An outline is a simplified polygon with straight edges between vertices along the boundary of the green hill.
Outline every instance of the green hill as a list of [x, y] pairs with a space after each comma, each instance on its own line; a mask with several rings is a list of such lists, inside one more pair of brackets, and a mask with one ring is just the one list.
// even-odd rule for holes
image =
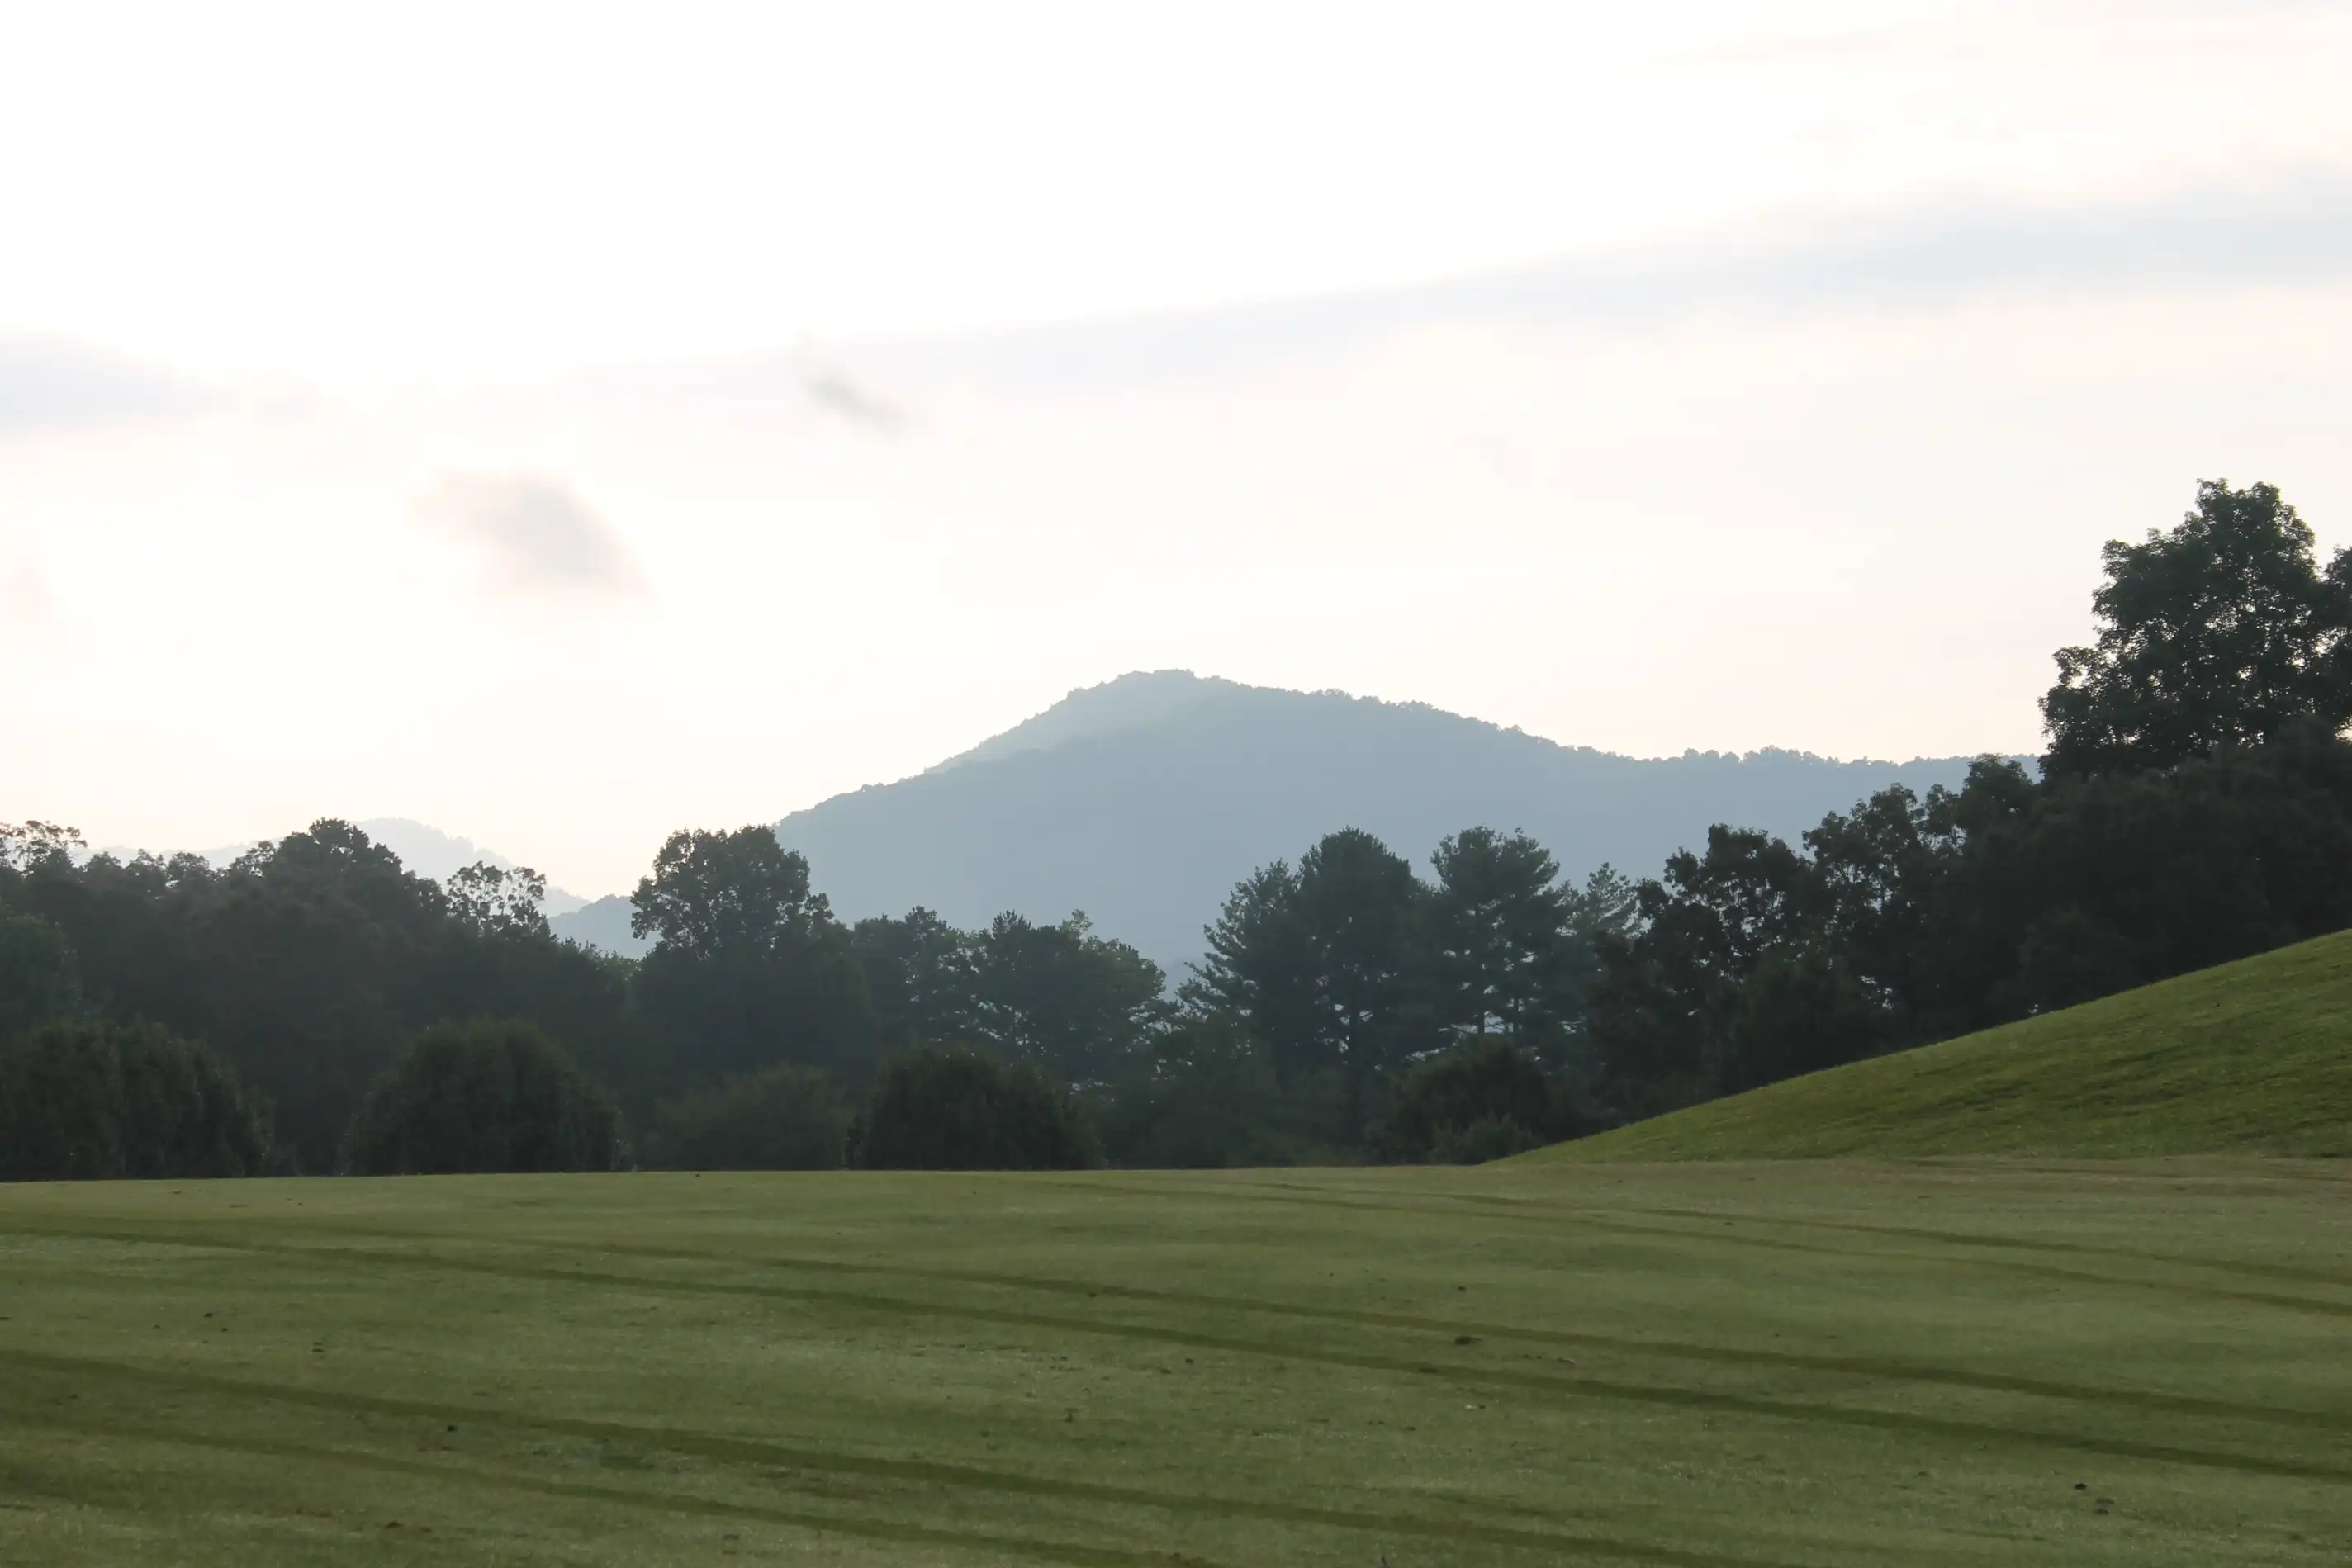
[[1531, 1160], [1668, 1160], [1990, 1155], [2089, 1157], [2228, 1153], [2313, 1155], [2352, 1155], [2352, 933], [2342, 933], [1991, 1030], [1792, 1080], [1527, 1156]]

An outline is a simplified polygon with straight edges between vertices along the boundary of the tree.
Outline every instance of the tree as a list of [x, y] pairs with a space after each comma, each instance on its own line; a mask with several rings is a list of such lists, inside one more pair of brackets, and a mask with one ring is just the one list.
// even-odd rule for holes
[[[368, 1087], [425, 1026], [447, 1018], [524, 1018], [537, 1024], [649, 1118], [659, 1100], [764, 1062], [756, 1055], [730, 1066], [669, 1030], [670, 1018], [637, 1003], [637, 965], [551, 937], [539, 920], [537, 874], [525, 868], [471, 868], [445, 887], [407, 872], [391, 852], [350, 824], [331, 819], [253, 849], [222, 870], [197, 857], [80, 855], [72, 831], [40, 822], [0, 831], [0, 915], [36, 919], [60, 935], [79, 986], [72, 1016], [152, 1019], [176, 1033], [207, 1041], [272, 1112], [278, 1135], [310, 1169], [333, 1169], [341, 1138]], [[37, 927], [9, 925], [0, 948], [0, 1031], [21, 1029], [30, 1010], [55, 1012], [58, 945]], [[830, 976], [856, 996], [855, 967], [842, 956]], [[45, 977], [40, 987], [11, 968], [28, 962]]]
[[267, 1122], [245, 1096], [233, 1072], [206, 1049], [154, 1026], [84, 1021], [48, 1024], [0, 1049], [0, 1180], [236, 1177], [259, 1174], [274, 1163]]
[[831, 1079], [814, 1070], [782, 1064], [757, 1074], [730, 1079], [720, 1089], [698, 1092], [660, 1106], [646, 1163], [659, 1167], [717, 1170], [837, 1169], [842, 1166], [849, 1116]]
[[901, 1051], [920, 1044], [943, 1044], [971, 1038], [975, 1029], [971, 938], [927, 908], [917, 906], [902, 918], [873, 917], [859, 921], [851, 930], [851, 947], [862, 972], [886, 1048]]
[[54, 924], [35, 916], [11, 915], [0, 910], [0, 1045], [38, 1024], [68, 1016], [79, 1009], [80, 988], [73, 953], [62, 932]]
[[1320, 1067], [1312, 939], [1300, 905], [1297, 875], [1286, 862], [1278, 861], [1260, 868], [1236, 884], [1217, 921], [1204, 929], [1206, 954], [1181, 992], [1188, 1008], [1197, 1015], [1231, 1021], [1265, 1047], [1278, 1078], [1287, 1082]]
[[[425, 1021], [416, 998], [450, 915], [438, 884], [405, 872], [397, 856], [347, 821], [327, 818], [278, 841], [257, 845], [222, 873], [144, 861], [118, 868], [102, 856], [89, 868], [85, 887], [127, 915], [142, 904], [158, 918], [153, 928], [128, 927], [142, 946], [152, 939], [163, 961], [151, 973], [134, 947], [117, 952], [105, 966], [109, 1011], [162, 1017], [215, 1041], [275, 1109], [281, 1130], [310, 1168], [332, 1168], [339, 1140], [368, 1084], [397, 1054], [404, 1039]], [[90, 941], [75, 933], [89, 982], [99, 967]]]
[[1559, 866], [1549, 852], [1522, 832], [1506, 835], [1478, 826], [1446, 837], [1431, 857], [1438, 885], [1428, 904], [1431, 965], [1439, 1019], [1459, 1039], [1507, 1031], [1524, 1040], [1554, 1038], [1565, 1032], [1571, 1004], [1571, 947], [1568, 924], [1569, 901], [1558, 886]]
[[1564, 912], [1564, 950], [1561, 956], [1559, 1003], [1566, 1037], [1556, 1042], [1540, 1038], [1533, 1043], [1539, 1059], [1563, 1071], [1578, 1094], [1590, 1094], [1597, 1086], [1601, 1070], [1591, 1029], [1591, 1013], [1603, 967], [1604, 951], [1630, 940], [1639, 923], [1639, 893], [1635, 883], [1605, 862], [1590, 873], [1581, 886], [1567, 885], [1560, 890]]
[[1770, 949], [1801, 932], [1822, 898], [1811, 864], [1784, 841], [1762, 831], [1711, 826], [1704, 853], [1681, 851], [1667, 859], [1664, 878], [1638, 884], [1638, 931], [1605, 949], [1604, 974], [1596, 992], [1594, 1020], [1610, 1093], [1633, 1113], [1645, 1115], [1717, 1093], [1725, 1028], [1741, 985]]
[[756, 824], [730, 832], [694, 830], [673, 832], [657, 853], [653, 873], [639, 882], [633, 899], [632, 931], [637, 937], [656, 937], [656, 951], [703, 962], [803, 946], [831, 921], [824, 895], [811, 894], [808, 862], [800, 853], [782, 850], [770, 826]]
[[0, 873], [24, 873], [47, 863], [58, 862], [70, 866], [74, 852], [86, 848], [85, 841], [76, 829], [55, 823], [30, 819], [19, 824], [0, 823]]
[[72, 950], [83, 1015], [154, 1020], [180, 1034], [206, 1040], [272, 1110], [278, 1137], [311, 1169], [333, 1168], [341, 1139], [368, 1086], [419, 1030], [441, 1018], [528, 1017], [605, 1071], [633, 1064], [651, 1078], [667, 1069], [656, 1052], [640, 1048], [627, 990], [630, 967], [553, 939], [537, 926], [532, 873], [454, 878], [455, 894], [404, 870], [395, 856], [351, 824], [330, 819], [249, 852], [224, 871], [195, 856], [76, 859], [68, 831], [12, 829], [0, 874], [0, 902], [57, 927]]
[[1970, 839], [1950, 896], [1955, 924], [1966, 921], [1969, 939], [1948, 967], [1985, 1005], [1968, 1028], [2073, 1004], [2126, 988], [2228, 961], [2352, 925], [2352, 747], [2332, 737], [2292, 731], [2269, 744], [2225, 751], [2166, 768], [2055, 779], [2038, 792], [2030, 809], [1996, 820]]
[[1422, 999], [1417, 944], [1424, 893], [1407, 862], [1366, 831], [1349, 828], [1327, 835], [1302, 857], [1295, 874], [1284, 862], [1264, 867], [1236, 886], [1219, 922], [1207, 929], [1209, 953], [1186, 990], [1186, 1003], [1198, 1012], [1233, 1019], [1266, 1045], [1283, 1083], [1327, 1071], [1342, 1082], [1339, 1136], [1351, 1143], [1361, 1136], [1370, 1090], [1381, 1074], [1442, 1039], [1434, 1010]]
[[452, 914], [479, 932], [492, 936], [545, 936], [550, 930], [542, 909], [546, 890], [546, 878], [530, 867], [500, 867], [484, 861], [453, 872], [443, 885]]
[[39, 901], [31, 885], [35, 879], [52, 885], [71, 883], [77, 876], [73, 852], [84, 846], [80, 834], [71, 828], [29, 820], [20, 824], [0, 823], [0, 1045], [41, 1022], [66, 1017], [79, 1009], [82, 988], [76, 956], [65, 929], [37, 913], [11, 913], [11, 903], [29, 907]]
[[387, 1175], [616, 1170], [627, 1167], [628, 1151], [618, 1112], [604, 1092], [584, 1080], [569, 1057], [530, 1024], [520, 1020], [483, 1020], [441, 1023], [423, 1032], [395, 1063], [370, 1087], [343, 1144], [342, 1166], [354, 1175]]
[[1152, 1030], [1163, 1014], [1164, 973], [1125, 943], [1097, 937], [1082, 911], [1058, 925], [1037, 925], [1013, 912], [1002, 915], [971, 941], [971, 1034], [1008, 1060], [1031, 1060], [1065, 1083], [1104, 1084], [1148, 1048]]
[[2042, 703], [2051, 744], [2043, 767], [2053, 776], [2163, 766], [2275, 737], [2300, 722], [2339, 736], [2352, 720], [2352, 550], [2339, 550], [2323, 573], [2315, 563], [2314, 534], [2272, 485], [2256, 484], [2238, 491], [2215, 479], [2199, 483], [2197, 507], [2169, 533], [2151, 532], [2141, 545], [2111, 540], [2102, 550], [2106, 580], [2093, 597], [2100, 631], [2095, 646], [2062, 648], [2056, 655], [2060, 676]]
[[2013, 760], [1979, 758], [1960, 791], [1886, 789], [1803, 834], [1802, 851], [1759, 832], [1711, 829], [1706, 854], [1671, 856], [1663, 881], [1641, 884], [1639, 928], [1605, 945], [1592, 1025], [1607, 1092], [1623, 1111], [1643, 1114], [2067, 1006], [2352, 925], [2352, 743], [2293, 726], [2271, 739], [2159, 767], [2033, 780]]
[[1317, 1103], [1312, 1087], [1280, 1083], [1265, 1047], [1229, 1019], [1196, 1015], [1181, 1019], [1156, 1040], [1149, 1061], [1134, 1064], [1106, 1097], [1099, 1116], [1106, 1152], [1113, 1165], [1134, 1168], [1202, 1168], [1298, 1165], [1329, 1157], [1328, 1134], [1334, 1118], [1329, 1107]]
[[1769, 950], [1739, 986], [1720, 1040], [1713, 1076], [1721, 1092], [1733, 1092], [1860, 1060], [1889, 1044], [1889, 1013], [1843, 955], [1832, 947], [1804, 942], [1789, 942]]
[[1349, 1136], [1360, 1135], [1365, 1119], [1367, 1092], [1377, 1076], [1425, 1048], [1437, 1036], [1433, 1019], [1413, 1006], [1414, 935], [1423, 890], [1406, 862], [1369, 832], [1349, 828], [1327, 836], [1301, 858], [1297, 896], [1312, 954], [1315, 1015], [1322, 1055], [1339, 1067], [1346, 1087], [1345, 1115]]
[[633, 930], [657, 939], [637, 971], [637, 996], [683, 1085], [709, 1085], [785, 1061], [820, 1068], [859, 1086], [871, 1078], [877, 1035], [875, 1017], [847, 932], [834, 919], [824, 897], [812, 893], [804, 857], [781, 849], [771, 828], [756, 824], [732, 832], [683, 831], [671, 835], [635, 893]]
[[1076, 1100], [1031, 1062], [1004, 1063], [981, 1051], [928, 1048], [895, 1057], [884, 1070], [855, 1136], [853, 1164], [864, 1169], [1013, 1170], [1078, 1169], [1099, 1163], [1095, 1137]]

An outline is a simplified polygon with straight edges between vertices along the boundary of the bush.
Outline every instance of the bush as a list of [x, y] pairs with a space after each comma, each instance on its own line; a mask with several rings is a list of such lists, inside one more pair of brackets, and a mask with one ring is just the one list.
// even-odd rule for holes
[[1506, 1039], [1459, 1047], [1418, 1065], [1405, 1076], [1375, 1142], [1380, 1159], [1394, 1163], [1481, 1163], [1573, 1134], [1577, 1119], [1566, 1095], [1528, 1053]]
[[695, 1093], [660, 1105], [648, 1145], [648, 1164], [673, 1169], [746, 1170], [836, 1169], [843, 1166], [848, 1115], [832, 1080], [820, 1071], [782, 1064], [755, 1075], [730, 1079], [721, 1089]]
[[205, 1048], [151, 1024], [56, 1023], [34, 1030], [0, 1051], [0, 1180], [236, 1177], [258, 1174], [271, 1165], [271, 1142], [264, 1118], [247, 1102], [233, 1072]]
[[1074, 1096], [1030, 1062], [1008, 1064], [968, 1049], [925, 1049], [898, 1056], [886, 1066], [855, 1139], [853, 1164], [866, 1169], [1028, 1170], [1084, 1168], [1100, 1163], [1093, 1132]]
[[342, 1143], [343, 1169], [360, 1175], [598, 1171], [627, 1168], [629, 1155], [619, 1113], [607, 1095], [583, 1079], [569, 1057], [532, 1025], [517, 1020], [478, 1020], [429, 1028], [371, 1085]]

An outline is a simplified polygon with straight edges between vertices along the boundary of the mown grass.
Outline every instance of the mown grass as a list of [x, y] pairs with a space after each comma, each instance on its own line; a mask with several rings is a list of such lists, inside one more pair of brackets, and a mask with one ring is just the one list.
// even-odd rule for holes
[[1979, 1155], [2092, 1157], [2240, 1153], [2317, 1156], [2352, 1155], [2352, 933], [2339, 934], [1992, 1030], [1796, 1079], [1525, 1156], [1533, 1161], [1740, 1159]]
[[1812, 1164], [1073, 1176], [625, 1176], [0, 1187], [0, 1562], [32, 1564], [598, 1563], [1522, 1564], [2320, 1564], [2352, 1561], [2352, 1170], [2328, 1163], [2211, 1162], [2057, 1167]]

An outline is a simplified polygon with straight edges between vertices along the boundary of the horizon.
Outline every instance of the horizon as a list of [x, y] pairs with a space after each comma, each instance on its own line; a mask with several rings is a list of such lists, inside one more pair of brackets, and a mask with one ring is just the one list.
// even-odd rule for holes
[[30, 241], [0, 251], [0, 814], [74, 822], [94, 843], [226, 844], [334, 812], [436, 823], [583, 890], [627, 887], [675, 827], [769, 820], [929, 767], [1122, 672], [1182, 666], [1257, 685], [1405, 701], [1621, 756], [1783, 748], [1838, 758], [2033, 754], [2053, 648], [2085, 640], [2101, 545], [2177, 522], [2200, 478], [2276, 482], [2331, 549], [2351, 540], [2352, 361], [2352, 14], [2340, 7], [1725, 1], [1664, 14], [1501, 5], [1455, 12], [1445, 27], [1334, 6], [1097, 16], [1082, 8], [682, 11], [658, 30], [544, 7], [415, 10], [391, 26], [274, 6], [24, 15], [0, 63], [0, 195]]

